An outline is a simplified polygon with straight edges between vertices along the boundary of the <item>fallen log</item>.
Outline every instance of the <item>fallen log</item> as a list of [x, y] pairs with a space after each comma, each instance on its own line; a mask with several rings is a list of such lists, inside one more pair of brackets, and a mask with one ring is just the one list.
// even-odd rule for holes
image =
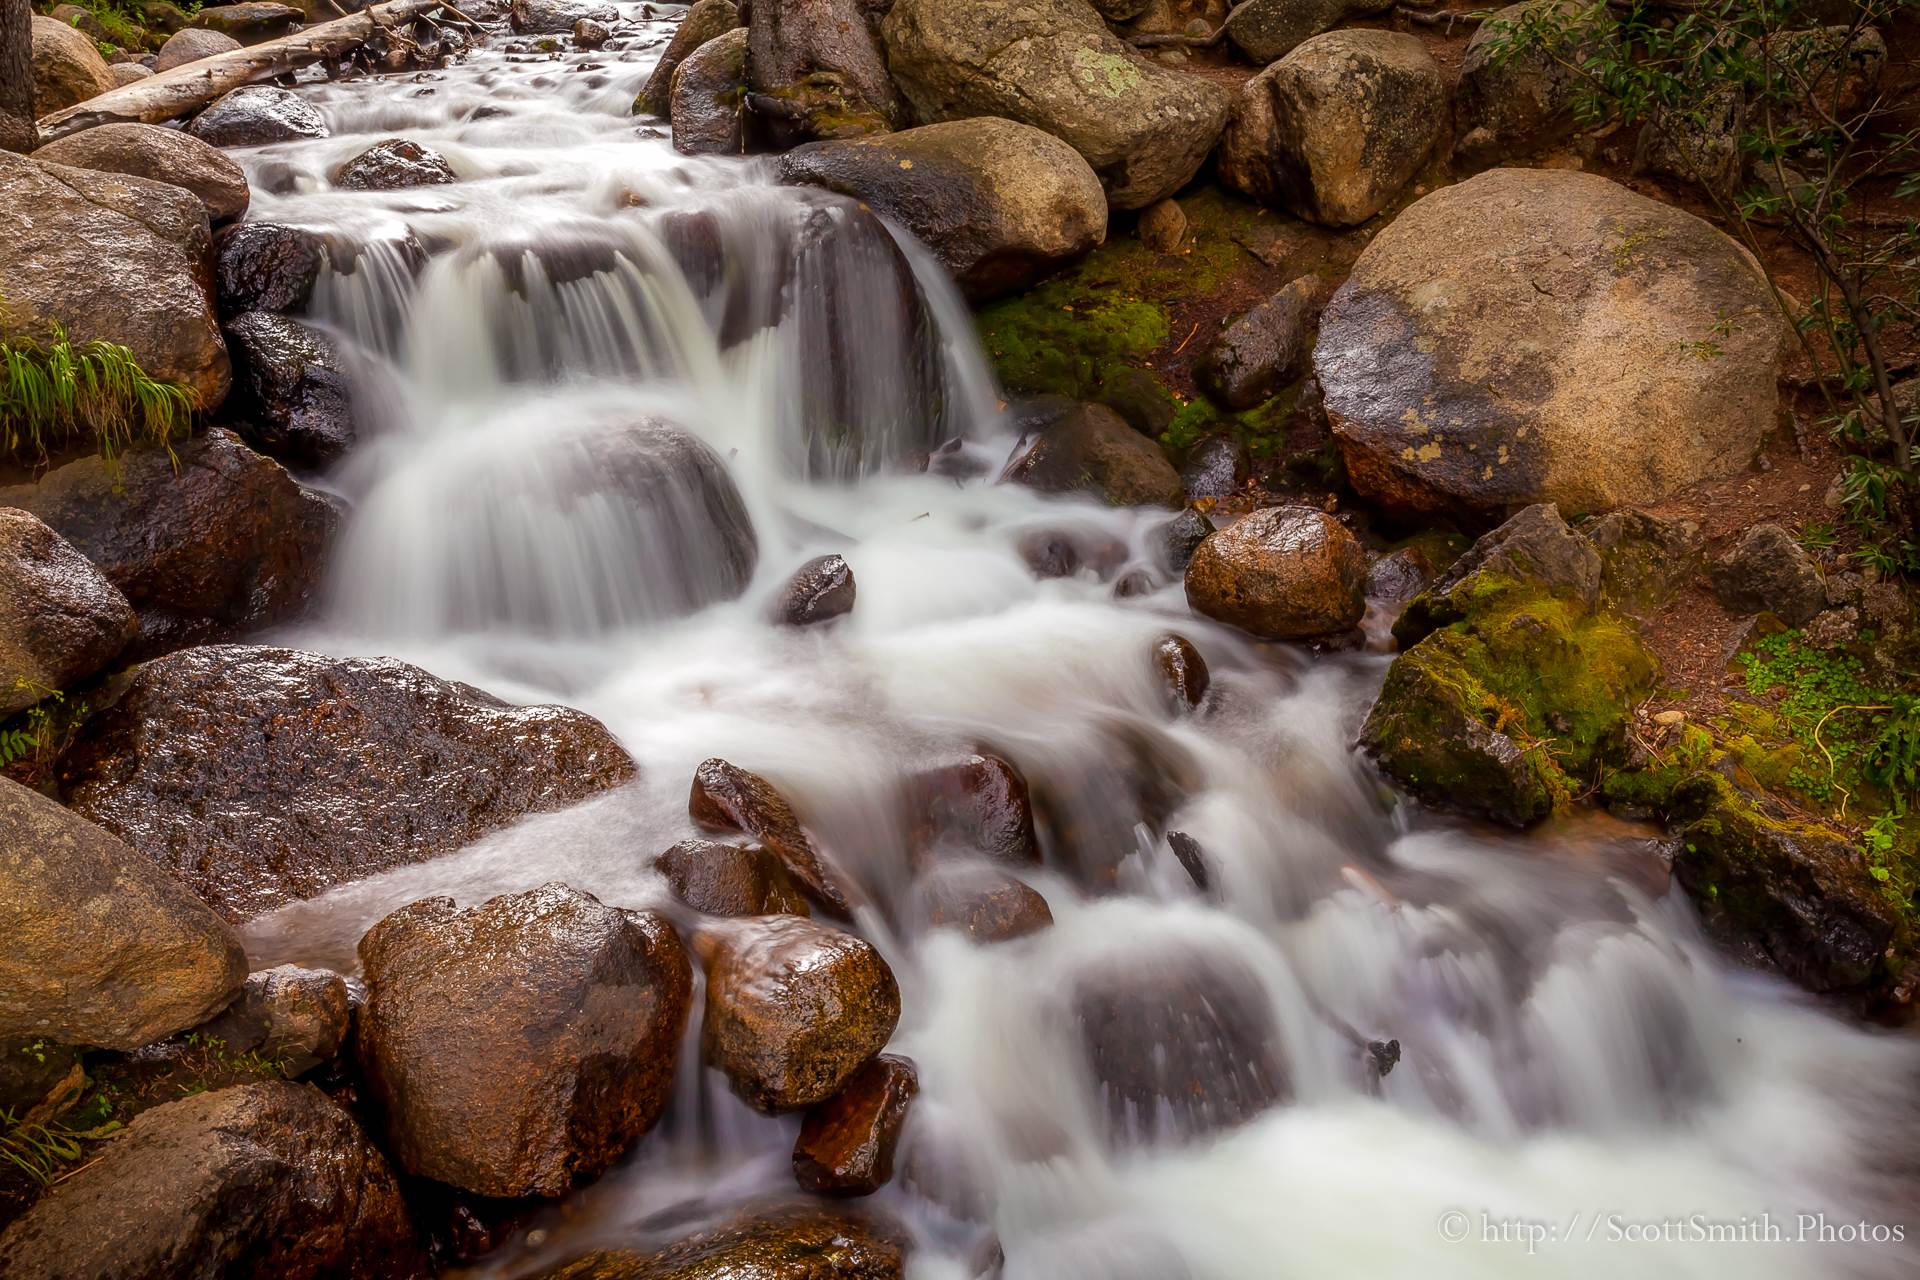
[[40, 145], [107, 123], [161, 123], [201, 108], [229, 91], [351, 52], [376, 34], [436, 9], [454, 9], [442, 0], [386, 0], [355, 14], [313, 26], [288, 36], [192, 62], [109, 91], [38, 120]]

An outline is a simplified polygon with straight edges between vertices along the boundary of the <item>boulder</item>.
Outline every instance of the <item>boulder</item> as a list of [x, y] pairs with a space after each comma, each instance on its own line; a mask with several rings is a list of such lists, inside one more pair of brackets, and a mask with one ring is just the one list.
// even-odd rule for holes
[[1222, 182], [1266, 204], [1331, 227], [1364, 223], [1396, 197], [1423, 167], [1446, 126], [1446, 89], [1439, 69], [1418, 38], [1403, 33], [1357, 29], [1331, 32], [1311, 38], [1242, 87], [1220, 145], [1217, 168]]
[[664, 876], [678, 900], [698, 911], [717, 916], [753, 916], [779, 914], [810, 915], [807, 903], [778, 857], [762, 846], [729, 844], [694, 837], [676, 844], [654, 858], [652, 866]]
[[1180, 477], [1157, 443], [1139, 434], [1109, 408], [1078, 404], [1028, 438], [1003, 471], [999, 481], [1015, 483], [1046, 493], [1087, 495], [1113, 506], [1158, 506], [1178, 509], [1184, 501]]
[[126, 647], [138, 630], [134, 612], [123, 594], [89, 561], [39, 519], [23, 509], [0, 507], [0, 721], [102, 669]]
[[[1224, 498], [1236, 494], [1245, 486], [1252, 473], [1251, 453], [1236, 433], [1212, 432], [1197, 441], [1186, 451], [1180, 470], [1183, 492], [1189, 501]], [[1179, 570], [1184, 572], [1185, 560]]]
[[837, 1095], [806, 1111], [793, 1153], [793, 1169], [802, 1190], [829, 1196], [865, 1196], [875, 1192], [892, 1178], [895, 1146], [912, 1100], [919, 1088], [916, 1067], [910, 1058], [882, 1053], [853, 1075]]
[[584, 18], [607, 22], [617, 21], [619, 16], [613, 5], [591, 3], [586, 0], [513, 0], [508, 15], [511, 27], [517, 33], [535, 35], [556, 35], [569, 33], [577, 22]]
[[570, 31], [575, 48], [586, 50], [597, 50], [603, 48], [612, 37], [612, 31], [605, 23], [590, 17], [583, 17], [576, 20]]
[[1117, 1143], [1177, 1141], [1206, 1136], [1237, 1126], [1291, 1097], [1291, 1085], [1272, 1005], [1254, 972], [1228, 957], [1147, 944], [1139, 946], [1137, 957], [1117, 956], [1078, 977], [1073, 985], [1072, 1013], [1100, 1100], [1109, 1138]]
[[1233, 410], [1248, 410], [1272, 397], [1305, 373], [1313, 345], [1314, 325], [1326, 294], [1319, 280], [1314, 276], [1301, 276], [1229, 324], [1205, 350], [1196, 369], [1196, 379], [1220, 403]]
[[0, 954], [0, 1039], [23, 1035], [128, 1052], [205, 1021], [231, 1003], [245, 979], [245, 957], [235, 932], [170, 876], [112, 835], [37, 793], [0, 777], [0, 920], [8, 945]]
[[244, 171], [219, 150], [183, 131], [136, 123], [109, 123], [75, 133], [41, 148], [33, 154], [33, 159], [77, 168], [133, 175], [183, 188], [200, 199], [210, 223], [237, 220], [245, 214], [249, 203], [249, 189]]
[[1038, 866], [1041, 858], [1028, 782], [1010, 762], [995, 754], [971, 754], [954, 763], [923, 771], [909, 779], [906, 788], [910, 855], [916, 862], [973, 857], [1012, 866]]
[[511, 707], [472, 687], [440, 680], [417, 668], [391, 659], [334, 659], [302, 651], [237, 645], [183, 650], [145, 664], [117, 703], [94, 715], [60, 763], [67, 802], [173, 873], [230, 919], [241, 919], [373, 873], [451, 852], [525, 815], [561, 808], [631, 779], [635, 766], [602, 725], [580, 712], [553, 706]]
[[712, 830], [747, 834], [771, 851], [806, 893], [830, 911], [843, 914], [849, 909], [849, 900], [834, 871], [807, 834], [790, 804], [768, 780], [719, 758], [711, 758], [697, 767], [689, 798], [689, 813], [697, 823]]
[[1393, 634], [1403, 647], [1410, 647], [1437, 628], [1461, 621], [1507, 597], [1541, 594], [1571, 601], [1582, 614], [1598, 605], [1604, 573], [1600, 553], [1586, 537], [1570, 529], [1552, 504], [1538, 504], [1525, 509], [1478, 540], [1408, 604], [1394, 624]]
[[248, 311], [232, 319], [223, 329], [235, 367], [234, 409], [242, 416], [237, 426], [250, 444], [291, 467], [322, 468], [344, 456], [354, 444], [356, 433], [351, 381], [340, 355], [329, 335], [288, 317], [267, 311]]
[[183, 189], [138, 177], [44, 163], [0, 151], [0, 205], [17, 212], [6, 235], [0, 237], [0, 298], [6, 299], [6, 331], [44, 338], [47, 326], [59, 323], [75, 343], [103, 340], [126, 346], [150, 378], [183, 386], [202, 409], [216, 408], [227, 392], [231, 371], [210, 304], [210, 242], [203, 202]]
[[310, 1086], [275, 1080], [191, 1095], [144, 1112], [90, 1160], [63, 1177], [0, 1237], [6, 1275], [68, 1280], [155, 1280], [162, 1277], [271, 1276], [292, 1280], [399, 1280], [429, 1274], [390, 1165], [347, 1112]]
[[359, 948], [368, 995], [360, 1017], [356, 1049], [371, 1094], [385, 1112], [389, 1150], [406, 1171], [489, 1197], [556, 1196], [603, 1173], [659, 1120], [667, 1104], [691, 996], [691, 967], [672, 925], [652, 912], [621, 912], [563, 884], [553, 883], [461, 910], [448, 898], [425, 899], [389, 915], [366, 934]]
[[982, 117], [938, 123], [875, 137], [812, 143], [785, 154], [778, 164], [781, 181], [816, 185], [860, 200], [913, 233], [939, 257], [969, 298], [977, 302], [1016, 290], [1104, 242], [1108, 207], [1098, 179], [1074, 148], [1034, 127], [1011, 120]]
[[1588, 10], [1573, 0], [1527, 0], [1495, 11], [1469, 41], [1455, 91], [1455, 151], [1466, 163], [1485, 164], [1554, 144], [1572, 135], [1578, 127], [1577, 99], [1582, 83], [1580, 72], [1543, 47], [1510, 49], [1514, 33], [1529, 23], [1547, 22], [1577, 41], [1583, 53], [1597, 53], [1614, 42], [1611, 18], [1587, 21]]
[[60, 20], [35, 14], [31, 22], [31, 56], [34, 90], [33, 103], [36, 114], [42, 117], [73, 106], [115, 88], [110, 68], [88, 35]]
[[1762, 278], [1743, 249], [1705, 222], [1597, 176], [1572, 171], [1495, 169], [1422, 198], [1379, 232], [1324, 312], [1313, 361], [1350, 481], [1362, 497], [1396, 512], [1498, 517], [1514, 506], [1553, 501], [1568, 515], [1630, 504], [1651, 504], [1687, 485], [1745, 467], [1775, 418], [1782, 324]]
[[808, 1108], [833, 1096], [888, 1042], [900, 1015], [900, 992], [892, 971], [874, 948], [856, 936], [796, 916], [777, 915], [718, 922], [697, 940], [708, 978], [701, 1042], [705, 1062], [724, 1073], [734, 1091], [756, 1109], [770, 1113]]
[[1140, 209], [1175, 193], [1194, 176], [1220, 136], [1231, 104], [1230, 94], [1214, 81], [1173, 70], [1145, 58], [1106, 29], [1099, 13], [1083, 0], [896, 0], [880, 26], [893, 76], [921, 119], [928, 122], [984, 116], [1003, 117], [1040, 128], [1078, 150], [1102, 182], [1111, 209]]
[[1632, 509], [1620, 509], [1582, 522], [1579, 533], [1594, 547], [1601, 560], [1601, 585], [1603, 596], [1616, 606], [1644, 613], [1663, 604], [1700, 569], [1702, 534], [1697, 522], [1683, 519], [1666, 519]]
[[223, 229], [217, 239], [216, 283], [221, 313], [232, 316], [251, 311], [286, 312], [303, 309], [328, 258], [327, 245], [317, 233], [300, 228], [269, 222], [246, 222]]
[[201, 111], [188, 126], [191, 134], [216, 147], [250, 147], [297, 140], [329, 137], [331, 131], [322, 114], [305, 99], [291, 91], [272, 85], [246, 85], [228, 92]]
[[669, 113], [673, 75], [680, 64], [696, 50], [717, 37], [740, 26], [739, 13], [732, 0], [697, 0], [684, 13], [667, 46], [634, 104], [634, 113], [665, 116]]
[[456, 176], [445, 158], [437, 152], [406, 139], [394, 138], [377, 143], [340, 166], [332, 175], [333, 184], [341, 188], [359, 190], [390, 190], [429, 185], [442, 185], [457, 182]]
[[153, 67], [157, 74], [195, 61], [240, 49], [245, 46], [232, 36], [218, 31], [200, 28], [186, 28], [173, 33], [161, 47]]
[[177, 447], [174, 458], [153, 449], [127, 453], [110, 465], [99, 456], [79, 459], [45, 474], [38, 482], [0, 489], [0, 503], [31, 510], [96, 565], [128, 598], [140, 618], [135, 652], [142, 656], [252, 631], [302, 616], [317, 592], [327, 550], [338, 518], [334, 507], [320, 495], [295, 483], [278, 464], [249, 450], [232, 433], [216, 428]]
[[920, 917], [928, 929], [952, 929], [965, 933], [971, 942], [984, 945], [1023, 937], [1051, 926], [1054, 920], [1046, 899], [1036, 890], [997, 865], [961, 862], [936, 865], [921, 876], [914, 889]]
[[1188, 604], [1199, 614], [1233, 625], [1267, 640], [1305, 639], [1350, 631], [1364, 615], [1365, 550], [1336, 519], [1312, 507], [1285, 506], [1260, 509], [1206, 538], [1195, 551], [1184, 578]]
[[288, 964], [250, 974], [237, 1001], [222, 1014], [199, 1029], [202, 1035], [218, 1038], [232, 1054], [255, 1053], [278, 1064], [281, 1074], [293, 1079], [333, 1060], [347, 1040], [352, 1018], [351, 1000], [346, 982], [338, 973]]
[[532, 1280], [903, 1280], [909, 1234], [896, 1224], [867, 1215], [857, 1216], [808, 1205], [772, 1209], [752, 1208], [656, 1251], [615, 1248], [591, 1253], [556, 1268], [538, 1273]]
[[254, 45], [289, 34], [300, 28], [306, 16], [301, 9], [285, 4], [255, 1], [204, 7], [193, 16], [190, 26], [226, 35], [243, 45]]
[[804, 564], [786, 583], [776, 601], [774, 615], [777, 621], [788, 626], [802, 627], [832, 620], [850, 613], [855, 603], [856, 587], [853, 575], [842, 556], [835, 554], [817, 557]]
[[1197, 709], [1203, 700], [1210, 685], [1210, 672], [1197, 647], [1185, 637], [1177, 634], [1166, 634], [1156, 641], [1153, 651], [1154, 666], [1160, 678], [1169, 708], [1177, 715]]
[[1307, 40], [1352, 18], [1371, 15], [1391, 7], [1391, 0], [1244, 0], [1232, 8], [1224, 25], [1229, 41], [1256, 65], [1265, 66], [1284, 57]]
[[109, 70], [116, 87], [122, 87], [151, 77], [157, 73], [151, 68], [139, 62], [118, 62], [110, 64]]
[[1136, 234], [1142, 244], [1158, 253], [1173, 254], [1178, 252], [1186, 237], [1188, 221], [1180, 204], [1171, 197], [1156, 202], [1142, 211], [1136, 224]]
[[1725, 609], [1736, 614], [1773, 613], [1790, 627], [1801, 627], [1828, 606], [1825, 577], [1809, 553], [1785, 528], [1771, 522], [1750, 526], [1731, 549], [1711, 565], [1710, 575], [1715, 598]]
[[710, 40], [689, 54], [674, 71], [669, 94], [669, 111], [673, 144], [683, 154], [739, 154], [746, 148], [741, 114], [746, 90], [747, 28], [737, 27]]
[[755, 108], [769, 144], [779, 150], [808, 139], [847, 138], [888, 131], [903, 122], [906, 113], [889, 71], [875, 28], [879, 13], [864, 0], [768, 0], [753, 6], [748, 40], [747, 73], [748, 89], [769, 106], [779, 104], [778, 111]]

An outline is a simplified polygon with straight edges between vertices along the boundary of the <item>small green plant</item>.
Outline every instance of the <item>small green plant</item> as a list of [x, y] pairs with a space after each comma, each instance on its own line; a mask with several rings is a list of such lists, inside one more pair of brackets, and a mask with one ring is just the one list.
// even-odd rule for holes
[[45, 763], [60, 744], [64, 732], [86, 716], [88, 709], [84, 701], [67, 706], [63, 692], [39, 686], [21, 677], [15, 683], [15, 689], [25, 689], [38, 695], [40, 700], [20, 714], [15, 723], [0, 727], [0, 769], [27, 759], [39, 765]]
[[0, 345], [0, 443], [13, 461], [31, 464], [46, 461], [50, 447], [90, 436], [99, 454], [110, 462], [121, 452], [138, 444], [169, 448], [172, 440], [189, 430], [194, 404], [184, 388], [150, 378], [127, 347], [98, 340], [76, 345], [57, 324], [45, 342], [17, 336]]
[[48, 1123], [19, 1121], [11, 1110], [0, 1108], [0, 1166], [9, 1167], [40, 1186], [50, 1185], [65, 1167], [80, 1159], [84, 1153], [84, 1143], [108, 1137], [122, 1126], [116, 1121], [106, 1120], [91, 1124], [84, 1118], [74, 1123], [59, 1121]]

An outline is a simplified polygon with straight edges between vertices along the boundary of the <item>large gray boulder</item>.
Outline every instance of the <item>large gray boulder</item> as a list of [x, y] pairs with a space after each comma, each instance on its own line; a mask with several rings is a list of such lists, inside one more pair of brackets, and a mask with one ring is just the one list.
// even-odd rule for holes
[[1313, 361], [1351, 482], [1363, 498], [1403, 513], [1488, 516], [1537, 502], [1555, 502], [1568, 516], [1624, 505], [1651, 505], [1689, 484], [1745, 468], [1775, 418], [1782, 324], [1759, 270], [1741, 247], [1701, 220], [1594, 175], [1567, 171], [1497, 169], [1425, 196], [1379, 233], [1324, 312]]
[[887, 131], [904, 122], [905, 107], [892, 80], [876, 29], [878, 8], [864, 0], [758, 0], [752, 5], [747, 67], [749, 89], [782, 106], [780, 112], [762, 112], [768, 142], [777, 148], [812, 138], [842, 138]]
[[183, 131], [136, 123], [109, 123], [69, 135], [33, 152], [36, 160], [85, 169], [126, 174], [183, 188], [200, 199], [210, 224], [238, 219], [247, 211], [250, 194], [246, 176], [238, 165], [216, 148]]
[[6, 235], [0, 235], [0, 298], [5, 298], [4, 332], [45, 338], [48, 325], [59, 323], [76, 343], [98, 339], [126, 346], [151, 378], [184, 386], [202, 409], [214, 409], [225, 396], [230, 378], [228, 359], [210, 303], [211, 243], [203, 201], [180, 187], [133, 176], [51, 164], [0, 151], [0, 206], [11, 211]]
[[1311, 221], [1334, 226], [1358, 225], [1385, 207], [1420, 171], [1445, 127], [1446, 90], [1438, 67], [1415, 36], [1379, 30], [1342, 30], [1311, 38], [1242, 87], [1218, 154], [1219, 175], [1227, 185]]
[[123, 649], [138, 630], [134, 614], [125, 597], [99, 570], [48, 526], [27, 511], [0, 506], [0, 719], [11, 715], [101, 669]]
[[743, 103], [746, 90], [747, 28], [735, 27], [701, 45], [682, 61], [672, 75], [668, 110], [674, 147], [685, 154], [739, 154], [744, 150]]
[[1000, 116], [1035, 126], [1076, 148], [1100, 177], [1112, 209], [1139, 209], [1176, 192], [1196, 174], [1224, 127], [1232, 98], [1218, 83], [1150, 62], [1107, 30], [1098, 12], [1083, 0], [897, 0], [881, 26], [893, 75], [922, 120], [935, 121], [980, 116]]
[[231, 645], [184, 650], [146, 663], [118, 702], [92, 716], [61, 761], [61, 781], [74, 811], [97, 822], [182, 879], [201, 898], [235, 921], [369, 874], [448, 853], [529, 813], [562, 808], [632, 778], [634, 764], [598, 720], [556, 706], [515, 707], [392, 659], [337, 659], [289, 649]]
[[8, 942], [0, 952], [0, 1040], [30, 1036], [56, 1042], [130, 1051], [205, 1021], [231, 1003], [247, 977], [244, 953], [235, 931], [161, 868], [106, 831], [35, 792], [0, 777], [0, 933]]
[[1254, 63], [1262, 66], [1278, 60], [1311, 37], [1334, 28], [1350, 18], [1373, 14], [1391, 7], [1392, 0], [1242, 0], [1230, 12], [1224, 24], [1228, 40]]
[[634, 104], [635, 113], [646, 112], [661, 116], [668, 115], [673, 74], [684, 60], [707, 42], [740, 26], [739, 13], [732, 0], [698, 0], [686, 10]]
[[151, 1109], [66, 1177], [0, 1236], [0, 1274], [21, 1280], [185, 1280], [189, 1277], [268, 1276], [283, 1280], [404, 1280], [428, 1274], [394, 1171], [348, 1113], [310, 1085], [267, 1081], [197, 1094]]
[[937, 254], [970, 299], [981, 300], [1012, 291], [1103, 243], [1108, 209], [1098, 178], [1075, 149], [1043, 131], [1009, 119], [980, 117], [934, 124], [876, 137], [812, 143], [785, 154], [778, 165], [781, 181], [814, 185], [857, 198], [907, 229]]
[[51, 17], [36, 15], [31, 20], [31, 51], [35, 111], [41, 117], [75, 105], [116, 87], [108, 66], [89, 36], [74, 27]]

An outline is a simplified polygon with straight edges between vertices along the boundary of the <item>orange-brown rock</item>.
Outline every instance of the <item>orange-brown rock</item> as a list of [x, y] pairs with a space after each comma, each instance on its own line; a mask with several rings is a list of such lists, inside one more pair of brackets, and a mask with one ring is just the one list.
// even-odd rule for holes
[[1365, 607], [1366, 554], [1359, 542], [1336, 519], [1312, 507], [1285, 506], [1262, 509], [1207, 537], [1195, 552], [1184, 579], [1188, 601], [1195, 611], [1267, 639], [1301, 639], [1347, 632], [1360, 621]]
[[1040, 856], [1028, 783], [1011, 763], [995, 754], [972, 754], [955, 763], [920, 772], [907, 785], [912, 850], [916, 858], [977, 855], [996, 862], [1019, 866], [1038, 865]]
[[535, 1280], [901, 1280], [909, 1237], [899, 1225], [869, 1212], [854, 1213], [807, 1205], [748, 1209], [660, 1249], [618, 1248], [597, 1251], [541, 1274]]
[[783, 795], [765, 778], [713, 757], [697, 767], [688, 803], [692, 819], [711, 830], [746, 833], [775, 854], [807, 894], [829, 910], [844, 915], [850, 907], [846, 893]]
[[784, 914], [809, 915], [808, 904], [779, 859], [763, 846], [732, 844], [695, 838], [681, 841], [657, 856], [652, 865], [664, 875], [677, 898], [697, 911], [720, 916], [747, 916]]
[[918, 1091], [917, 1070], [910, 1058], [882, 1053], [855, 1074], [836, 1096], [808, 1110], [792, 1155], [796, 1179], [803, 1189], [820, 1194], [852, 1197], [872, 1194], [892, 1178], [895, 1145], [913, 1097]]
[[1044, 896], [1000, 867], [978, 863], [956, 863], [932, 867], [915, 887], [923, 915], [929, 927], [956, 929], [966, 933], [974, 942], [989, 943], [1020, 937], [1051, 926], [1053, 918]]
[[1193, 710], [1199, 706], [1210, 685], [1210, 672], [1197, 647], [1184, 636], [1169, 633], [1157, 641], [1153, 652], [1155, 666], [1163, 684], [1169, 707], [1177, 713]]

